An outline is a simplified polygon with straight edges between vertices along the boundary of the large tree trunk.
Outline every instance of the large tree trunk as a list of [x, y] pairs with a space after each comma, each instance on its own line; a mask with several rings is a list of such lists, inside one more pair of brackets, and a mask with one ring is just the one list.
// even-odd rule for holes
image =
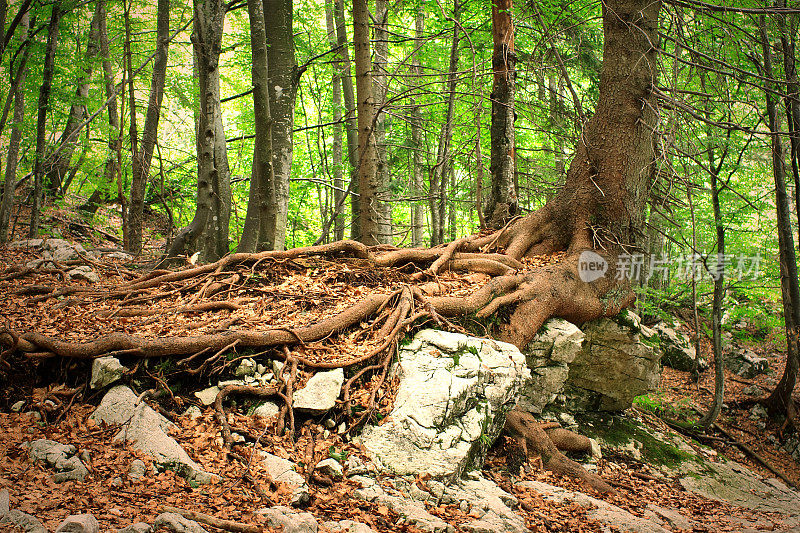
[[[334, 218], [333, 224], [334, 230], [334, 241], [343, 240], [345, 227], [344, 211], [343, 144], [342, 127], [339, 123], [343, 120], [342, 103], [342, 74], [343, 62], [342, 55], [338, 51], [333, 58], [332, 91], [333, 122], [335, 122], [333, 134], [333, 166], [332, 164], [334, 189], [333, 196], [333, 212], [329, 215]], [[334, 8], [332, 0], [327, 0], [325, 4], [326, 14], [326, 24], [328, 35], [328, 41], [331, 49], [336, 49], [338, 44], [334, 19]]]
[[458, 77], [457, 73], [459, 56], [459, 21], [461, 4], [455, 0], [453, 16], [453, 35], [449, 60], [448, 74], [445, 79], [444, 91], [447, 96], [447, 107], [445, 115], [445, 120], [438, 146], [436, 163], [431, 173], [430, 182], [431, 238], [431, 246], [443, 243], [445, 238], [445, 219], [447, 211], [447, 184], [452, 164], [451, 148], [455, 100], [455, 91]]
[[[413, 168], [412, 172], [413, 180], [412, 184], [415, 200], [412, 205], [412, 222], [411, 243], [412, 247], [419, 247], [423, 246], [424, 224], [424, 203], [419, 200], [425, 195], [423, 187], [423, 172], [424, 160], [422, 152], [424, 148], [421, 108], [413, 97], [411, 101], [411, 119], [410, 124], [413, 155]], [[423, 5], [421, 1], [418, 5], [415, 21], [415, 37], [414, 42], [415, 52], [412, 58], [411, 72], [416, 78], [415, 83], [422, 84], [422, 69], [419, 57], [419, 53], [423, 43], [424, 19]]]
[[293, 0], [264, 0], [264, 13], [269, 15], [270, 25], [267, 34], [269, 74], [270, 108], [272, 119], [272, 143], [274, 179], [268, 185], [269, 194], [267, 198], [268, 208], [267, 216], [261, 219], [261, 230], [259, 236], [260, 248], [270, 250], [283, 250], [285, 246], [286, 223], [288, 215], [289, 181], [291, 174], [293, 150], [294, 109], [299, 76], [298, 68], [295, 58], [293, 31]]
[[43, 201], [42, 193], [45, 151], [46, 120], [49, 108], [49, 99], [52, 86], [52, 81], [54, 70], [54, 61], [57, 44], [60, 18], [60, 2], [56, 1], [52, 5], [47, 37], [47, 42], [43, 67], [42, 84], [40, 88], [38, 102], [37, 131], [34, 170], [34, 189], [29, 230], [29, 237], [34, 239], [38, 234], [41, 206]]
[[[25, 81], [27, 73], [27, 67], [28, 47], [21, 57], [21, 67], [14, 84], [14, 107], [13, 124], [8, 146], [2, 202], [0, 206], [0, 244], [7, 242], [10, 218], [14, 200], [17, 169], [25, 110]], [[20, 27], [21, 42], [28, 38], [29, 24], [29, 16], [27, 12], [22, 16]]]
[[93, 16], [90, 23], [90, 29], [83, 63], [76, 86], [75, 96], [63, 131], [60, 138], [59, 152], [49, 157], [44, 172], [44, 182], [48, 193], [52, 195], [65, 193], [64, 181], [71, 168], [71, 161], [77, 145], [78, 137], [78, 128], [88, 115], [86, 103], [89, 95], [89, 89], [95, 62], [99, 49], [99, 20], [101, 13], [101, 7], [100, 2], [96, 2]]
[[341, 67], [340, 74], [345, 111], [345, 122], [348, 158], [350, 165], [349, 173], [350, 179], [349, 189], [351, 193], [350, 198], [351, 212], [350, 239], [359, 240], [359, 229], [358, 219], [360, 208], [358, 192], [358, 133], [355, 98], [351, 69], [351, 64], [349, 52], [349, 43], [344, 14], [344, 0], [333, 0], [333, 11], [338, 50], [337, 55]]
[[514, 40], [514, 27], [511, 16], [512, 0], [492, 0], [492, 13], [493, 53], [492, 61], [493, 77], [491, 128], [491, 162], [490, 166], [492, 183], [491, 194], [488, 200], [485, 217], [490, 228], [500, 228], [518, 213], [518, 203], [515, 182], [516, 165], [514, 123], [515, 117], [515, 66], [516, 60]]
[[[787, 342], [787, 359], [784, 372], [778, 384], [765, 402], [772, 415], [781, 413], [796, 417], [792, 396], [797, 380], [800, 351], [800, 283], [798, 279], [796, 256], [791, 227], [789, 203], [785, 182], [786, 170], [775, 94], [779, 94], [776, 84], [770, 83], [765, 91], [769, 128], [771, 133], [773, 172], [775, 186], [781, 286]], [[767, 36], [765, 16], [761, 14], [759, 24], [764, 65], [764, 73], [770, 81], [775, 79], [771, 61], [770, 44]]]
[[100, 43], [100, 52], [103, 59], [102, 63], [104, 79], [105, 96], [108, 102], [107, 110], [108, 114], [108, 152], [104, 166], [103, 181], [95, 190], [85, 204], [78, 208], [92, 216], [101, 204], [105, 203], [113, 197], [113, 185], [118, 178], [120, 169], [121, 141], [119, 113], [117, 107], [117, 98], [115, 92], [115, 78], [114, 67], [109, 56], [109, 44], [107, 28], [107, 16], [105, 0], [97, 0], [102, 12], [99, 21]]
[[[169, 16], [170, 4], [169, 0], [158, 0], [156, 51], [151, 80], [149, 99], [142, 136], [141, 146], [133, 151], [132, 168], [132, 176], [128, 218], [126, 222], [127, 232], [126, 249], [134, 253], [140, 253], [142, 245], [142, 234], [144, 199], [150, 167], [157, 138], [161, 107], [163, 97], [168, 56], [169, 36]], [[131, 116], [136, 115], [132, 103]], [[135, 134], [131, 140], [132, 144], [136, 143]], [[132, 126], [135, 130], [133, 119]]]
[[250, 21], [252, 59], [251, 71], [255, 122], [254, 162], [251, 176], [250, 193], [244, 227], [238, 250], [244, 252], [255, 252], [258, 246], [262, 219], [267, 219], [270, 208], [269, 199], [269, 188], [275, 181], [273, 162], [272, 135], [272, 123], [269, 92], [269, 71], [264, 11], [262, 0], [248, 0], [248, 13]]
[[359, 232], [360, 242], [369, 245], [380, 244], [381, 226], [381, 211], [377, 178], [377, 157], [374, 132], [375, 112], [372, 81], [369, 13], [367, 0], [353, 0], [353, 11], [354, 37], [358, 123], [358, 154]]
[[[227, 253], [227, 241], [228, 219], [222, 220], [224, 203], [229, 200], [229, 170], [221, 115], [219, 61], [223, 36], [225, 8], [221, 0], [194, 0], [194, 29], [192, 37], [199, 90], [196, 139], [198, 159], [197, 196], [195, 215], [189, 225], [176, 235], [166, 254], [166, 258], [174, 258], [193, 251], [196, 242], [200, 241], [196, 248], [202, 261], [212, 261]], [[228, 186], [228, 198], [219, 197], [226, 191], [221, 187], [227, 180]]]
[[389, 197], [389, 169], [387, 161], [387, 151], [386, 138], [387, 124], [385, 107], [389, 78], [387, 71], [388, 57], [388, 0], [375, 0], [374, 25], [374, 35], [373, 92], [376, 112], [375, 125], [376, 160], [376, 184], [378, 188], [380, 225], [381, 229], [377, 239], [383, 243], [392, 244], [392, 203]]

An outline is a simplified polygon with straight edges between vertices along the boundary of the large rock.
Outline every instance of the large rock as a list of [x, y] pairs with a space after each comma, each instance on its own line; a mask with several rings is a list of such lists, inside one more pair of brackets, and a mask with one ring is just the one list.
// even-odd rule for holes
[[543, 324], [536, 336], [527, 347], [525, 355], [527, 363], [531, 371], [531, 379], [526, 383], [518, 403], [518, 408], [530, 412], [538, 414], [562, 392], [566, 381], [569, 375], [569, 366], [582, 351], [585, 335], [577, 326], [563, 319], [550, 319]]
[[394, 370], [400, 381], [393, 410], [380, 426], [367, 426], [362, 435], [362, 444], [380, 468], [402, 475], [429, 474], [437, 478], [456, 479], [466, 469], [481, 462], [488, 448], [502, 429], [507, 411], [514, 407], [519, 393], [530, 374], [519, 350], [510, 344], [434, 330], [425, 330], [418, 333], [409, 344], [398, 352], [399, 361]]
[[56, 533], [99, 533], [100, 527], [96, 518], [90, 514], [68, 515], [61, 523], [56, 530]]
[[273, 481], [284, 483], [293, 490], [292, 497], [292, 505], [298, 507], [306, 505], [310, 500], [309, 490], [304, 478], [296, 470], [296, 465], [292, 462], [288, 460], [266, 452], [261, 452], [261, 464], [266, 470]]
[[725, 354], [725, 366], [731, 371], [747, 379], [751, 379], [759, 375], [767, 373], [771, 371], [768, 360], [759, 356], [752, 351], [747, 349], [738, 349]]
[[16, 509], [12, 509], [0, 517], [0, 524], [6, 525], [10, 524], [20, 529], [26, 533], [49, 533], [40, 520], [33, 516]]
[[81, 460], [76, 454], [77, 450], [73, 445], [66, 445], [53, 441], [45, 439], [39, 439], [32, 442], [23, 444], [22, 447], [27, 449], [30, 459], [35, 462], [43, 462], [56, 469], [57, 473], [53, 475], [53, 482], [60, 483], [67, 481], [83, 481], [88, 474], [88, 470]]
[[661, 361], [663, 365], [681, 371], [692, 371], [696, 368], [701, 371], [706, 370], [709, 364], [702, 358], [698, 359], [695, 346], [693, 346], [688, 336], [679, 333], [674, 329], [663, 323], [658, 323], [653, 328], [658, 335], [662, 352], [662, 357]]
[[307, 412], [314, 415], [324, 414], [335, 406], [335, 402], [339, 395], [344, 381], [344, 374], [343, 369], [339, 368], [331, 371], [317, 373], [309, 379], [305, 387], [295, 392], [292, 399], [292, 405], [294, 409]]
[[131, 442], [136, 448], [152, 457], [162, 467], [173, 468], [188, 479], [197, 483], [210, 483], [219, 477], [204, 471], [196, 462], [191, 459], [183, 448], [165, 432], [173, 425], [143, 402], [137, 403], [137, 397], [127, 386], [117, 386], [109, 390], [91, 417], [94, 421], [122, 425], [120, 431], [114, 436], [114, 440], [123, 440]]

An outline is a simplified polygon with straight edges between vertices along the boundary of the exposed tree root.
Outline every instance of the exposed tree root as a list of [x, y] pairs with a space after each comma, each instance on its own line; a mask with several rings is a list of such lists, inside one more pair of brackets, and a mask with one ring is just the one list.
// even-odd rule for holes
[[[541, 457], [542, 464], [546, 469], [558, 474], [566, 475], [581, 480], [599, 492], [604, 493], [610, 493], [615, 492], [612, 486], [597, 475], [587, 471], [578, 464], [562, 454], [549, 436], [541, 427], [540, 423], [530, 414], [514, 409], [508, 413], [504, 429], [510, 436], [516, 440], [523, 451], [525, 457], [532, 453]], [[570, 442], [575, 443], [574, 439], [570, 438]], [[563, 432], [557, 440], [564, 436]]]

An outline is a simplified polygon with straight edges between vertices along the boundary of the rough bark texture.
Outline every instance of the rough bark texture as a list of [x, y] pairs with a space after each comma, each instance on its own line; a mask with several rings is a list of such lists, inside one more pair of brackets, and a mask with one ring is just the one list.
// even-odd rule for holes
[[90, 25], [90, 29], [82, 66], [76, 85], [75, 95], [60, 140], [59, 152], [47, 158], [44, 173], [44, 182], [49, 194], [64, 194], [66, 188], [64, 184], [72, 164], [72, 160], [78, 141], [78, 128], [88, 115], [86, 103], [88, 99], [91, 80], [97, 55], [99, 51], [99, 33], [100, 3], [97, 1]]
[[272, 121], [268, 86], [269, 82], [269, 73], [267, 49], [267, 42], [263, 4], [261, 0], [248, 0], [248, 11], [250, 26], [252, 58], [251, 75], [252, 79], [255, 126], [254, 161], [250, 186], [250, 194], [242, 237], [239, 246], [239, 251], [248, 252], [256, 251], [258, 245], [261, 227], [260, 220], [267, 217], [269, 212], [269, 187], [275, 180], [273, 161], [272, 136]]
[[[24, 88], [27, 71], [28, 46], [20, 59], [21, 63], [19, 71], [15, 80], [13, 124], [8, 146], [2, 202], [0, 206], [0, 244], [7, 242], [8, 236], [10, 217], [12, 211], [15, 192], [16, 176], [25, 110], [25, 92]], [[19, 27], [23, 42], [28, 37], [29, 25], [29, 16], [26, 12], [23, 16]]]
[[[765, 91], [769, 129], [775, 134], [771, 135], [773, 172], [776, 194], [776, 203], [781, 285], [787, 343], [787, 360], [782, 378], [765, 403], [772, 414], [783, 413], [792, 417], [796, 416], [792, 395], [797, 381], [800, 352], [800, 289], [795, 250], [791, 228], [789, 204], [785, 180], [786, 173], [784, 152], [781, 137], [775, 94], [778, 88], [771, 83], [772, 87]], [[761, 15], [759, 23], [765, 75], [771, 80], [775, 79], [772, 66], [769, 41], [767, 37], [765, 17]]]
[[515, 182], [516, 167], [514, 126], [515, 114], [514, 106], [515, 66], [516, 60], [514, 40], [514, 27], [511, 16], [512, 0], [492, 0], [492, 11], [493, 54], [492, 59], [493, 79], [491, 129], [491, 162], [490, 166], [492, 181], [491, 195], [488, 200], [485, 216], [488, 226], [494, 229], [500, 228], [518, 213], [518, 203]]
[[107, 110], [108, 116], [108, 152], [104, 166], [103, 181], [95, 190], [85, 204], [81, 205], [78, 209], [93, 216], [100, 205], [108, 201], [113, 195], [113, 185], [119, 175], [121, 154], [121, 142], [119, 113], [117, 107], [117, 100], [114, 83], [115, 76], [114, 67], [109, 57], [109, 44], [107, 28], [107, 16], [105, 0], [98, 0], [99, 7], [101, 14], [99, 21], [100, 45], [100, 53], [103, 58], [102, 62], [104, 81], [105, 96], [108, 102]]
[[224, 132], [222, 128], [219, 83], [219, 58], [223, 33], [224, 7], [220, 0], [195, 0], [194, 30], [192, 36], [199, 91], [199, 108], [197, 116], [197, 143], [198, 163], [197, 196], [195, 215], [189, 225], [176, 235], [166, 255], [167, 258], [175, 258], [192, 250], [199, 238], [204, 237], [198, 247], [203, 260], [212, 260], [215, 255], [227, 253], [227, 219], [224, 228], [226, 232], [225, 252], [219, 254], [219, 234], [214, 230], [222, 226], [219, 210], [218, 184], [229, 177]]
[[445, 239], [445, 220], [447, 204], [447, 181], [452, 168], [451, 151], [452, 134], [459, 54], [459, 28], [460, 4], [455, 0], [453, 17], [454, 20], [448, 71], [445, 83], [444, 91], [447, 95], [447, 107], [444, 126], [438, 145], [436, 163], [431, 173], [430, 184], [431, 239], [431, 245], [437, 245], [443, 243]]
[[[338, 50], [333, 59], [332, 94], [333, 119], [335, 123], [333, 134], [333, 163], [332, 167], [334, 184], [334, 203], [332, 217], [334, 217], [334, 240], [342, 240], [344, 236], [345, 225], [344, 212], [344, 183], [343, 174], [344, 160], [342, 127], [339, 123], [343, 120], [342, 103], [342, 77], [343, 60], [342, 55]], [[331, 49], [337, 49], [338, 43], [334, 18], [334, 9], [332, 0], [327, 0], [325, 4], [326, 12], [326, 25], [328, 33], [328, 39]]]
[[359, 240], [368, 245], [379, 244], [381, 231], [380, 219], [379, 190], [377, 179], [377, 158], [374, 133], [375, 111], [372, 81], [369, 13], [367, 0], [353, 0], [353, 16], [356, 80], [358, 127], [358, 183], [359, 203]]
[[373, 92], [376, 112], [375, 125], [376, 160], [376, 185], [378, 189], [379, 205], [379, 218], [380, 232], [378, 239], [381, 243], [392, 244], [392, 204], [389, 194], [389, 168], [387, 160], [387, 149], [386, 142], [387, 122], [385, 108], [389, 77], [387, 72], [389, 35], [388, 30], [388, 19], [389, 13], [387, 0], [375, 0], [373, 43], [374, 41]]
[[289, 188], [293, 156], [294, 108], [299, 77], [298, 67], [295, 58], [293, 31], [293, 0], [264, 0], [264, 14], [270, 20], [269, 29], [266, 33], [268, 49], [270, 108], [272, 119], [272, 143], [274, 180], [267, 185], [269, 192], [267, 199], [268, 213], [261, 221], [260, 248], [267, 249], [281, 250], [285, 247], [285, 237], [288, 212]]
[[[422, 198], [425, 194], [423, 187], [423, 171], [424, 159], [423, 155], [424, 145], [421, 108], [412, 97], [411, 102], [411, 136], [413, 151], [413, 188], [416, 198]], [[422, 83], [422, 69], [418, 53], [423, 43], [424, 23], [424, 15], [422, 6], [420, 2], [415, 19], [415, 38], [414, 42], [415, 52], [412, 58], [412, 73], [419, 79], [418, 83]], [[412, 210], [412, 232], [411, 243], [412, 247], [419, 247], [423, 246], [424, 218], [424, 204], [418, 200], [413, 203]]]
[[52, 5], [51, 15], [48, 27], [47, 43], [43, 68], [42, 83], [39, 93], [38, 106], [36, 148], [34, 170], [34, 190], [29, 231], [29, 237], [34, 239], [38, 234], [38, 230], [42, 200], [42, 190], [44, 169], [46, 122], [49, 106], [49, 98], [51, 90], [54, 67], [54, 61], [58, 38], [60, 15], [60, 4], [57, 0]]
[[169, 34], [169, 18], [170, 0], [159, 0], [158, 4], [156, 48], [156, 54], [151, 78], [150, 93], [140, 147], [134, 151], [132, 161], [132, 174], [131, 189], [128, 216], [126, 223], [128, 231], [127, 236], [126, 249], [134, 253], [140, 252], [142, 245], [142, 231], [144, 204], [144, 199], [150, 167], [156, 142], [165, 82], [168, 56]]

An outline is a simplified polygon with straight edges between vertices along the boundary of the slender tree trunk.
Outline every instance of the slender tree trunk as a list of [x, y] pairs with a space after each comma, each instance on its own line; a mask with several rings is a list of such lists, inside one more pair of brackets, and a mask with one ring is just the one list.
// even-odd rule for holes
[[514, 124], [515, 116], [515, 68], [516, 60], [514, 40], [514, 27], [511, 16], [512, 0], [492, 0], [492, 29], [494, 46], [492, 61], [493, 77], [491, 143], [491, 164], [492, 188], [486, 211], [487, 224], [492, 228], [500, 228], [518, 213], [518, 202], [515, 184], [516, 165]]
[[192, 36], [199, 92], [199, 108], [197, 114], [197, 136], [198, 170], [196, 212], [190, 224], [177, 234], [166, 255], [169, 260], [190, 252], [196, 247], [202, 261], [214, 261], [227, 252], [227, 241], [228, 219], [222, 220], [221, 204], [231, 197], [223, 198], [219, 195], [225, 193], [220, 184], [230, 179], [225, 144], [225, 136], [222, 127], [219, 82], [219, 59], [222, 43], [225, 9], [221, 0], [194, 0], [194, 30]]
[[[14, 201], [16, 177], [25, 111], [25, 81], [27, 73], [27, 49], [21, 59], [21, 67], [15, 83], [16, 87], [14, 91], [14, 107], [13, 124], [9, 140], [5, 173], [5, 177], [2, 200], [0, 207], [0, 244], [7, 242], [10, 218]], [[22, 42], [28, 38], [29, 28], [29, 15], [26, 11], [22, 18], [19, 28]]]
[[[780, 133], [776, 98], [772, 92], [778, 89], [775, 83], [770, 83], [771, 87], [765, 90], [769, 128], [771, 132], [773, 170], [776, 194], [777, 224], [782, 295], [787, 343], [787, 359], [784, 372], [778, 384], [764, 403], [772, 414], [784, 413], [794, 417], [795, 411], [792, 395], [797, 379], [800, 350], [800, 340], [798, 328], [800, 324], [800, 286], [790, 218], [789, 199], [786, 189], [785, 176], [786, 176], [785, 159]], [[775, 79], [772, 64], [769, 41], [767, 36], [765, 18], [763, 14], [759, 18], [759, 25], [764, 65], [764, 73], [770, 81]]]
[[[128, 237], [126, 249], [134, 253], [140, 253], [142, 245], [142, 234], [144, 203], [144, 198], [151, 164], [158, 134], [158, 127], [165, 84], [169, 41], [169, 22], [170, 0], [158, 0], [156, 54], [152, 73], [149, 98], [142, 135], [141, 146], [133, 151], [132, 166], [132, 176], [127, 225], [128, 231]], [[134, 104], [132, 101], [131, 116], [135, 116]], [[136, 141], [134, 135], [131, 140], [132, 144]], [[131, 128], [135, 128], [133, 121]]]
[[45, 150], [46, 121], [49, 108], [49, 100], [54, 70], [54, 61], [57, 44], [60, 18], [60, 2], [56, 0], [52, 5], [48, 31], [43, 70], [42, 84], [39, 91], [37, 125], [36, 148], [34, 170], [34, 189], [29, 230], [29, 237], [33, 238], [38, 235], [40, 216], [40, 211], [43, 201], [42, 197]]
[[[424, 203], [419, 200], [425, 194], [423, 185], [424, 181], [423, 174], [424, 160], [422, 152], [424, 148], [421, 108], [413, 97], [411, 103], [411, 133], [413, 156], [413, 167], [412, 171], [413, 179], [412, 187], [416, 198], [412, 205], [412, 237], [411, 241], [412, 247], [423, 247], [424, 223], [425, 216]], [[424, 26], [424, 4], [421, 0], [418, 5], [415, 20], [415, 37], [414, 42], [415, 52], [412, 58], [411, 70], [418, 83], [422, 85], [422, 69], [419, 56], [423, 42]]]
[[354, 0], [353, 7], [354, 38], [358, 123], [358, 175], [359, 209], [360, 241], [368, 245], [380, 244], [380, 216], [379, 185], [377, 181], [377, 158], [374, 133], [375, 111], [372, 81], [368, 0]]
[[274, 180], [268, 183], [269, 194], [267, 198], [268, 208], [267, 216], [261, 219], [261, 229], [259, 233], [260, 248], [265, 249], [283, 250], [285, 246], [286, 221], [288, 215], [289, 181], [291, 174], [293, 151], [294, 108], [300, 73], [295, 58], [293, 31], [293, 0], [263, 0], [264, 12], [270, 19], [269, 31], [266, 32], [268, 49], [270, 105], [272, 120], [272, 143]]
[[115, 77], [114, 68], [109, 55], [109, 44], [107, 28], [106, 0], [98, 0], [99, 7], [101, 14], [99, 21], [100, 51], [103, 70], [105, 95], [108, 102], [107, 110], [108, 116], [108, 152], [104, 166], [103, 181], [95, 190], [85, 204], [78, 208], [92, 216], [101, 204], [105, 203], [113, 196], [113, 186], [119, 175], [120, 171], [118, 156], [121, 149], [120, 123], [115, 92]]
[[392, 203], [389, 194], [389, 169], [387, 161], [387, 149], [386, 142], [387, 122], [385, 108], [389, 77], [387, 72], [388, 56], [388, 0], [375, 0], [374, 26], [373, 39], [374, 43], [373, 90], [376, 111], [375, 128], [376, 158], [376, 185], [378, 189], [379, 204], [380, 230], [378, 240], [383, 243], [392, 244]]
[[49, 194], [53, 195], [66, 193], [66, 187], [64, 181], [71, 168], [71, 163], [78, 141], [78, 126], [88, 117], [87, 104], [91, 80], [99, 48], [99, 30], [100, 2], [96, 2], [95, 9], [90, 25], [90, 29], [83, 63], [76, 86], [75, 99], [72, 105], [63, 131], [60, 138], [60, 151], [55, 155], [49, 157], [45, 167], [44, 182]]
[[251, 68], [256, 136], [254, 146], [254, 162], [250, 187], [250, 194], [242, 237], [239, 246], [239, 252], [254, 252], [258, 248], [261, 219], [269, 217], [270, 206], [268, 202], [269, 192], [268, 186], [275, 182], [272, 147], [272, 123], [269, 92], [269, 74], [265, 20], [262, 0], [248, 0], [248, 12], [250, 21], [252, 62]]
[[[333, 163], [332, 167], [334, 188], [333, 195], [333, 212], [329, 215], [334, 217], [334, 241], [343, 240], [345, 227], [344, 211], [343, 146], [343, 139], [341, 122], [343, 118], [342, 105], [342, 73], [343, 63], [342, 54], [338, 50], [333, 59], [332, 92], [333, 122], [337, 123], [333, 127]], [[334, 19], [334, 8], [332, 0], [326, 0], [325, 6], [326, 12], [326, 23], [328, 35], [328, 41], [331, 49], [335, 49], [339, 46], [336, 33], [336, 27]]]
[[459, 22], [461, 5], [458, 0], [455, 0], [453, 16], [453, 38], [451, 44], [448, 73], [445, 79], [444, 90], [447, 96], [447, 107], [445, 115], [445, 120], [438, 146], [436, 163], [431, 173], [430, 190], [431, 226], [431, 245], [437, 245], [443, 243], [445, 239], [445, 234], [447, 199], [447, 182], [449, 178], [452, 162], [451, 148], [455, 100], [455, 94], [459, 56], [458, 48], [460, 39], [459, 30]]

